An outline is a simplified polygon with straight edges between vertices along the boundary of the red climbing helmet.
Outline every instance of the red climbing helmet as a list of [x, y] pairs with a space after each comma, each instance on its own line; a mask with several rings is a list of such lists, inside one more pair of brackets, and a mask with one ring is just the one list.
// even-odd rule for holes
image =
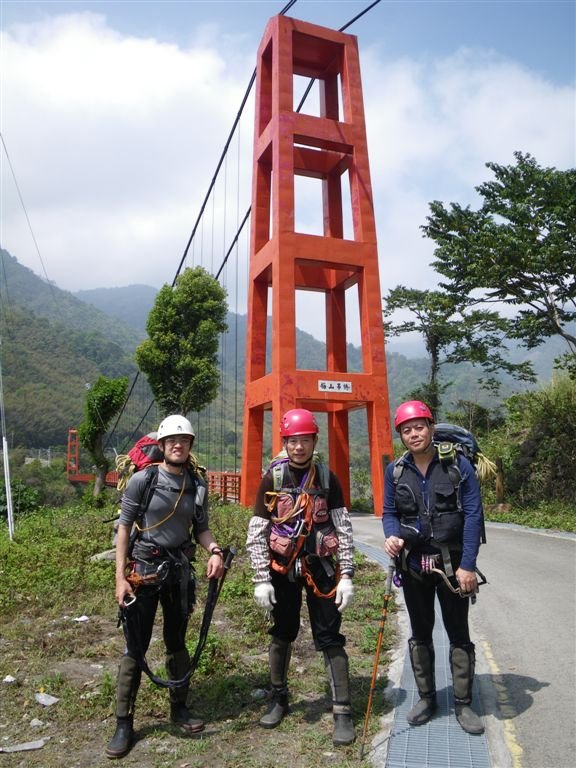
[[432, 422], [434, 421], [432, 413], [427, 405], [421, 401], [411, 400], [403, 403], [397, 408], [394, 419], [394, 424], [396, 431], [399, 431], [399, 427], [404, 423], [412, 419], [422, 418], [430, 420]]
[[317, 423], [313, 414], [309, 411], [305, 409], [293, 409], [286, 412], [281, 419], [280, 429], [281, 437], [285, 438], [293, 436], [312, 434], [317, 435], [319, 430]]

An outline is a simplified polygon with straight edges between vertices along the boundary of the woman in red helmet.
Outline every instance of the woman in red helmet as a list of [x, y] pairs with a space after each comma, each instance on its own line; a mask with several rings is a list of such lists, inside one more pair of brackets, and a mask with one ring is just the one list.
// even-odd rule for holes
[[479, 734], [485, 731], [482, 722], [470, 707], [475, 663], [474, 645], [470, 639], [468, 619], [469, 598], [477, 591], [476, 562], [482, 533], [482, 505], [478, 481], [471, 463], [460, 454], [448, 463], [440, 460], [437, 448], [433, 441], [434, 429], [433, 415], [427, 405], [419, 401], [408, 401], [400, 405], [395, 413], [394, 425], [407, 452], [386, 468], [383, 524], [385, 536], [385, 552], [399, 564], [405, 600], [411, 624], [412, 635], [409, 641], [409, 653], [420, 699], [406, 716], [410, 725], [425, 724], [437, 708], [435, 683], [433, 635], [435, 596], [439, 601], [444, 625], [450, 641], [450, 662], [453, 680], [456, 718], [467, 733]]
[[353, 540], [351, 523], [339, 480], [328, 468], [316, 460], [315, 449], [318, 438], [318, 426], [312, 413], [304, 409], [294, 409], [285, 413], [281, 420], [280, 431], [284, 447], [283, 456], [273, 462], [260, 483], [248, 532], [247, 547], [254, 573], [256, 603], [270, 613], [273, 621], [269, 654], [272, 699], [266, 712], [258, 723], [265, 728], [275, 728], [288, 712], [288, 670], [292, 645], [299, 632], [303, 589], [305, 594], [315, 648], [323, 653], [332, 692], [334, 724], [333, 741], [336, 746], [353, 743], [355, 734], [351, 711], [347, 654], [344, 649], [345, 637], [341, 632], [341, 613], [353, 598]]

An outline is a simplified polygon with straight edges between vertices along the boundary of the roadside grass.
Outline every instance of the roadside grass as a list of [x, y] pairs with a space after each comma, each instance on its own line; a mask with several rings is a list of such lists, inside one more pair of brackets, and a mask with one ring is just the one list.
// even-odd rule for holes
[[528, 507], [513, 505], [506, 511], [486, 511], [486, 519], [492, 522], [511, 523], [534, 528], [553, 530], [576, 533], [576, 505], [563, 502], [551, 501], [542, 501], [536, 505]]
[[[10, 767], [66, 768], [110, 765], [103, 750], [113, 731], [116, 670], [124, 645], [114, 598], [114, 568], [111, 561], [91, 561], [91, 555], [111, 548], [111, 525], [102, 523], [110, 511], [83, 506], [38, 511], [16, 519], [15, 541], [10, 542], [4, 529], [0, 533], [0, 748], [50, 737], [40, 749], [1, 755], [3, 765]], [[266, 731], [256, 725], [268, 696], [268, 625], [262, 612], [254, 602], [250, 568], [244, 545], [250, 511], [235, 505], [212, 506], [211, 527], [220, 543], [234, 546], [238, 551], [223, 587], [204, 651], [191, 683], [191, 707], [206, 721], [206, 731], [197, 738], [186, 737], [168, 720], [168, 693], [143, 678], [136, 712], [137, 743], [121, 765], [148, 767], [266, 768], [279, 765], [294, 768], [310, 768], [320, 761], [339, 768], [358, 765], [358, 744], [339, 749], [333, 748], [330, 699], [322, 655], [314, 650], [306, 610], [302, 611], [302, 626], [290, 667], [291, 713], [276, 730]], [[383, 570], [357, 554], [356, 597], [343, 617], [349, 655], [354, 719], [360, 737], [369, 694], [384, 591]], [[366, 751], [388, 706], [382, 695], [392, 647], [396, 638], [395, 606], [392, 600], [385, 629]], [[206, 593], [205, 554], [199, 550], [196, 569], [198, 576], [198, 603], [188, 633], [190, 651], [195, 649]], [[160, 618], [146, 659], [154, 672], [165, 677]], [[34, 699], [40, 691], [58, 698], [58, 703], [45, 708]]]

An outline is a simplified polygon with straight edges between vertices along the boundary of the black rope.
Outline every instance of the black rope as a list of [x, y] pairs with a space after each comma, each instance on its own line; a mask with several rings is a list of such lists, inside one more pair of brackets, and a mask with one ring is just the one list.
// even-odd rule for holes
[[209, 579], [209, 586], [201, 625], [198, 639], [194, 654], [190, 662], [190, 667], [184, 676], [179, 679], [167, 679], [161, 678], [152, 672], [146, 660], [140, 640], [140, 624], [135, 602], [119, 610], [119, 621], [123, 624], [125, 631], [136, 648], [138, 656], [136, 660], [141, 668], [153, 683], [160, 687], [167, 688], [179, 688], [185, 685], [191, 678], [198, 665], [200, 657], [205, 646], [213, 614], [226, 576], [236, 552], [235, 548], [231, 547], [223, 550], [224, 558], [224, 570], [220, 579], [213, 578]]
[[[228, 150], [256, 78], [257, 71], [255, 67], [232, 126], [231, 130], [226, 141], [215, 170], [202, 204], [195, 223], [183, 253], [172, 284], [174, 286], [186, 259], [190, 247], [205, 209]], [[292, 0], [281, 10], [279, 15], [283, 15], [294, 5], [297, 0]]]

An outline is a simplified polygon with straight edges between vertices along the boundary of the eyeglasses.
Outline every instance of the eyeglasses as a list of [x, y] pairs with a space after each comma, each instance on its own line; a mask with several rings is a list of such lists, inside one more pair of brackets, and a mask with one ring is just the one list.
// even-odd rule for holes
[[183, 447], [187, 447], [191, 445], [191, 438], [187, 437], [170, 437], [165, 439], [165, 443], [169, 446], [174, 446], [179, 444]]

